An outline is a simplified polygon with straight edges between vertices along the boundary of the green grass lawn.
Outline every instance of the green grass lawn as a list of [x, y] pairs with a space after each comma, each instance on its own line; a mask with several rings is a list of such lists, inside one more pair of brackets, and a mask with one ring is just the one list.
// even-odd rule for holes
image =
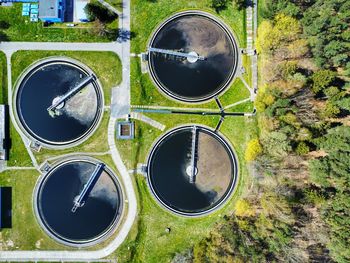
[[245, 74], [244, 72], [243, 77], [250, 87], [251, 85], [252, 87], [252, 76], [251, 63], [251, 59], [247, 55], [243, 55], [242, 58], [242, 64], [245, 70]]
[[11, 146], [9, 154], [9, 160], [7, 163], [8, 166], [18, 166], [23, 167], [28, 166], [32, 166], [32, 162], [23, 142], [20, 136], [16, 130], [12, 123], [10, 125], [10, 130]]
[[[99, 36], [94, 29], [94, 25], [91, 23], [89, 28], [77, 28], [43, 27], [41, 22], [34, 23], [29, 21], [29, 17], [23, 17], [21, 13], [23, 4], [17, 3], [10, 7], [0, 7], [0, 20], [5, 21], [9, 23], [9, 28], [2, 30], [2, 34], [0, 34], [0, 40], [5, 41], [37, 41], [60, 42], [105, 42], [110, 40], [105, 36]], [[114, 23], [111, 28], [115, 30], [118, 28], [118, 23]]]
[[163, 133], [161, 131], [149, 125], [139, 121], [135, 121], [135, 140], [116, 140], [116, 145], [123, 158], [123, 160], [128, 169], [133, 169], [137, 167], [137, 163], [144, 163], [149, 149], [155, 139]]
[[235, 106], [226, 110], [226, 112], [237, 112], [252, 113], [254, 109], [254, 103], [250, 101], [246, 102], [245, 102], [241, 104]]
[[99, 152], [99, 153], [108, 151], [109, 149], [107, 138], [107, 131], [108, 127], [109, 113], [105, 111], [105, 113], [98, 128], [88, 140], [82, 144], [74, 147], [63, 150], [59, 150], [41, 149], [39, 153], [35, 153], [36, 158], [39, 164], [43, 162], [48, 158], [55, 156], [72, 153], [79, 152]]

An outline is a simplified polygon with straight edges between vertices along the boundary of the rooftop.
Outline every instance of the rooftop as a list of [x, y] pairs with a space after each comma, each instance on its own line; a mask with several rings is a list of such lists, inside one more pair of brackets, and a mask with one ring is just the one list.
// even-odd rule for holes
[[45, 0], [43, 1], [41, 0], [39, 6], [39, 18], [54, 18], [58, 17], [58, 8], [59, 8], [58, 4], [58, 0]]

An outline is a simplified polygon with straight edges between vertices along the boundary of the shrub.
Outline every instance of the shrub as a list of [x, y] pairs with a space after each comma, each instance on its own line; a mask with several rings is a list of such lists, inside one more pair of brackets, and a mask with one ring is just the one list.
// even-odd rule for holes
[[247, 148], [245, 152], [245, 158], [248, 162], [251, 161], [255, 160], [257, 156], [261, 153], [262, 153], [262, 147], [260, 144], [258, 139], [253, 139], [248, 142]]
[[308, 145], [304, 142], [301, 142], [297, 145], [296, 152], [298, 155], [303, 155], [307, 154], [310, 150]]

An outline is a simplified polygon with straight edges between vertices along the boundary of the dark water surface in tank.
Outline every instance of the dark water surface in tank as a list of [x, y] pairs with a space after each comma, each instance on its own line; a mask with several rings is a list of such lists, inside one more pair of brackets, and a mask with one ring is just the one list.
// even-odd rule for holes
[[107, 172], [102, 173], [83, 207], [78, 208], [75, 213], [71, 211], [74, 199], [82, 190], [89, 177], [93, 172], [95, 165], [88, 162], [79, 161], [64, 164], [53, 171], [43, 182], [39, 190], [37, 202], [39, 214], [46, 227], [56, 236], [65, 240], [77, 242], [83, 242], [94, 238], [104, 233], [114, 222], [117, 217], [120, 206], [120, 193], [117, 185]]
[[[89, 131], [91, 127], [98, 117], [97, 111], [98, 107], [96, 91], [93, 91], [92, 100], [95, 100], [84, 114], [74, 112], [74, 108], [72, 106], [73, 112], [70, 113], [63, 109], [61, 115], [53, 117], [48, 113], [47, 108], [51, 105], [54, 98], [64, 94], [71, 89], [78, 83], [88, 75], [83, 70], [70, 64], [62, 63], [50, 63], [35, 69], [26, 76], [19, 88], [17, 99], [17, 109], [20, 120], [25, 129], [36, 139], [43, 142], [55, 144], [65, 144], [76, 140], [80, 138]], [[84, 88], [86, 89], [97, 89], [92, 86]], [[77, 112], [80, 109], [75, 106]]]
[[222, 90], [232, 77], [233, 74], [236, 69], [237, 57], [235, 46], [228, 34], [217, 22], [207, 17], [199, 15], [184, 15], [169, 22], [162, 27], [153, 40], [152, 47], [164, 49], [174, 50], [187, 53], [193, 51], [199, 55], [204, 56], [206, 60], [193, 63], [188, 62], [186, 59], [173, 59], [158, 53], [151, 53], [150, 58], [151, 65], [156, 79], [160, 82], [162, 88], [171, 95], [187, 100], [202, 100], [215, 95]]
[[[225, 198], [233, 182], [233, 167], [226, 151], [226, 147], [204, 130], [198, 132], [199, 136], [211, 136], [210, 140], [216, 140], [216, 146], [200, 145], [204, 143], [199, 140], [198, 147], [202, 147], [206, 151], [210, 151], [206, 154], [201, 154], [200, 158], [204, 159], [209, 158], [221, 158], [215, 154], [216, 147], [221, 148], [225, 155], [225, 163], [228, 176], [226, 182], [219, 182], [220, 178], [213, 179], [219, 171], [216, 166], [208, 169], [203, 169], [199, 168], [196, 178], [196, 183], [190, 183], [186, 170], [187, 166], [191, 164], [191, 152], [192, 130], [189, 128], [180, 130], [164, 138], [162, 142], [156, 146], [153, 157], [150, 162], [150, 181], [156, 195], [167, 206], [180, 212], [189, 213], [198, 213], [212, 208], [224, 198]], [[222, 191], [218, 191], [218, 186], [223, 187]]]

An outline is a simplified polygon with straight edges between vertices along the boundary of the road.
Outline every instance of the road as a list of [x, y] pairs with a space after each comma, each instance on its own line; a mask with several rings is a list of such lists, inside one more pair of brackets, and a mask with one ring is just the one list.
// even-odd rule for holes
[[[85, 261], [91, 261], [106, 257], [115, 251], [123, 242], [126, 238], [134, 222], [137, 212], [137, 203], [132, 181], [115, 145], [115, 124], [117, 117], [122, 117], [118, 115], [124, 113], [115, 111], [109, 120], [108, 133], [108, 142], [112, 158], [122, 179], [126, 198], [125, 202], [128, 203], [128, 207], [125, 221], [118, 231], [118, 235], [106, 246], [98, 250], [90, 251], [86, 250], [60, 251], [0, 251], [0, 261]], [[8, 60], [8, 75], [11, 76], [11, 68], [10, 59], [13, 53], [19, 50], [53, 50], [86, 51], [112, 51], [119, 55], [121, 59], [123, 67], [122, 82], [117, 89], [120, 94], [123, 94], [125, 100], [121, 102], [116, 98], [112, 99], [111, 111], [119, 107], [118, 103], [122, 103], [121, 107], [126, 111], [130, 108], [130, 41], [126, 40], [121, 43], [114, 42], [110, 43], [69, 43], [15, 42], [4, 42], [0, 43], [0, 50], [4, 51]], [[123, 0], [123, 13], [119, 18], [119, 25], [121, 25], [122, 29], [130, 31], [130, 0]], [[11, 77], [9, 77], [9, 103], [12, 103], [12, 96]], [[17, 130], [21, 133], [17, 126]]]

